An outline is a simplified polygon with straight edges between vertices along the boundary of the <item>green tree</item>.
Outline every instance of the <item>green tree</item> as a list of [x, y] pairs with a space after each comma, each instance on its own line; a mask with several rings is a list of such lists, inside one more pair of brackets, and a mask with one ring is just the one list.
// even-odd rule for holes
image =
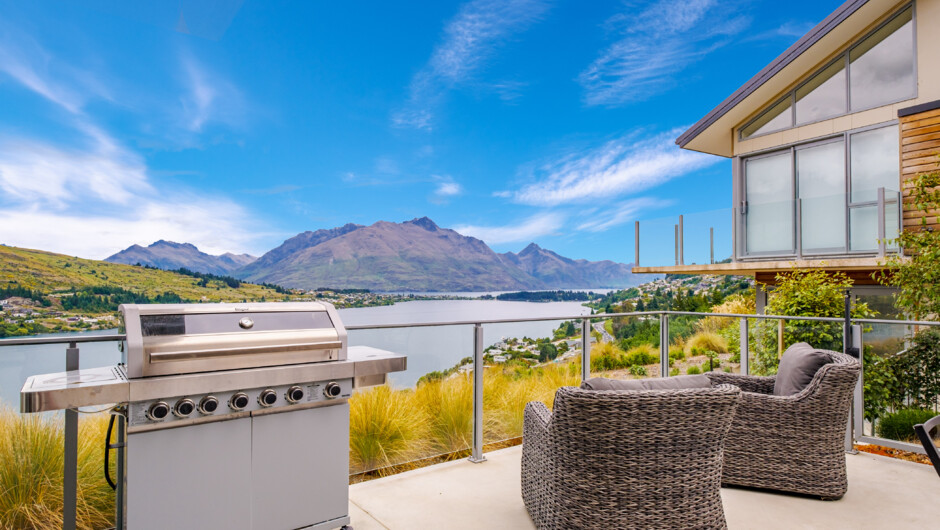
[[940, 171], [918, 174], [911, 182], [909, 204], [905, 204], [905, 212], [920, 212], [919, 225], [914, 228], [907, 228], [901, 231], [898, 238], [891, 241], [904, 250], [905, 256], [896, 255], [888, 257], [884, 263], [885, 269], [874, 275], [882, 284], [898, 286], [899, 290], [896, 296], [896, 306], [911, 315], [916, 319], [936, 319], [940, 313], [940, 231], [934, 230], [930, 222], [940, 223]]
[[[773, 315], [823, 317], [840, 317], [844, 315], [845, 293], [853, 284], [852, 279], [840, 272], [828, 272], [818, 270], [794, 270], [776, 275], [776, 288], [771, 292], [765, 313]], [[784, 346], [799, 342], [806, 342], [818, 348], [842, 351], [842, 324], [811, 321], [791, 321], [784, 323]], [[777, 347], [779, 329], [777, 320], [763, 320], [758, 326], [758, 342], [760, 346], [756, 351], [755, 373], [759, 375], [775, 374], [779, 360]], [[851, 309], [852, 316], [856, 318], [872, 317], [876, 314], [863, 302], [856, 302]]]

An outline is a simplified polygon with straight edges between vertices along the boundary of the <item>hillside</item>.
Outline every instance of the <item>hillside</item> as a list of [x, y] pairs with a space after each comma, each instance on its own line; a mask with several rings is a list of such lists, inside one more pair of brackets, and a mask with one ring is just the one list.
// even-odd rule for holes
[[533, 244], [519, 253], [497, 254], [482, 241], [439, 226], [426, 217], [400, 223], [381, 221], [369, 226], [350, 224], [333, 229], [299, 234], [244, 268], [231, 272], [234, 276], [252, 281], [268, 282], [295, 288], [309, 289], [324, 286], [343, 288], [363, 288], [381, 291], [469, 291], [623, 287], [636, 284], [628, 265], [608, 261], [596, 262], [569, 259]]
[[43, 251], [4, 246], [0, 246], [0, 286], [17, 285], [47, 294], [91, 287], [111, 287], [127, 289], [149, 296], [156, 296], [166, 292], [171, 292], [186, 300], [224, 302], [260, 299], [264, 297], [271, 299], [282, 299], [284, 295], [276, 293], [275, 289], [246, 283], [236, 288], [229, 287], [224, 281], [212, 280], [201, 286], [199, 278], [172, 272], [128, 265], [78, 258]]
[[183, 268], [193, 271], [218, 275], [225, 275], [236, 269], [241, 268], [255, 261], [256, 257], [246, 254], [239, 255], [228, 253], [216, 256], [202, 252], [192, 244], [186, 243], [178, 243], [160, 240], [144, 248], [136, 244], [109, 257], [104, 261], [131, 265], [140, 264], [167, 270], [177, 270]]

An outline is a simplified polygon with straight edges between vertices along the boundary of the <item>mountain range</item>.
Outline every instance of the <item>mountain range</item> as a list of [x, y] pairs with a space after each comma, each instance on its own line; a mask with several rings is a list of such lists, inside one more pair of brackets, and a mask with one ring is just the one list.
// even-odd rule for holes
[[[256, 259], [243, 254], [244, 265], [226, 270], [227, 274], [249, 281], [271, 283], [293, 288], [312, 289], [320, 287], [369, 289], [375, 291], [471, 291], [625, 287], [640, 283], [631, 274], [629, 265], [606, 260], [596, 262], [566, 258], [532, 243], [518, 253], [496, 253], [482, 241], [439, 226], [426, 216], [401, 223], [380, 221], [368, 226], [349, 224], [336, 228], [302, 232]], [[212, 272], [201, 267], [217, 263], [227, 255], [213, 256], [200, 252], [192, 245], [161, 241], [145, 248], [135, 245], [106, 260], [124, 263], [139, 263], [164, 268], [184, 267], [203, 272]]]
[[109, 262], [133, 265], [138, 263], [155, 267], [166, 270], [174, 270], [185, 268], [193, 271], [221, 275], [227, 275], [255, 261], [257, 257], [246, 254], [237, 255], [232, 253], [227, 253], [220, 255], [211, 255], [203, 252], [193, 245], [188, 243], [178, 243], [160, 240], [144, 248], [136, 244], [105, 259]]

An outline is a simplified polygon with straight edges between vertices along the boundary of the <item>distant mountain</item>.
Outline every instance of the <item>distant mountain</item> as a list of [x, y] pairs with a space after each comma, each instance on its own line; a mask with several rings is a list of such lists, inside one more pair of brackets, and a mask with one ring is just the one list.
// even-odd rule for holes
[[162, 240], [145, 247], [134, 245], [105, 259], [109, 262], [134, 265], [138, 263], [166, 270], [173, 270], [184, 268], [194, 271], [219, 275], [228, 275], [234, 270], [242, 268], [255, 261], [257, 257], [246, 254], [239, 255], [228, 253], [216, 256], [202, 252], [192, 244], [186, 243], [178, 243]]
[[517, 254], [509, 252], [499, 255], [503, 260], [514, 265], [542, 282], [550, 288], [561, 287], [622, 287], [634, 285], [629, 265], [618, 263], [608, 260], [593, 262], [583, 259], [575, 260], [561, 256], [553, 251], [541, 248], [536, 243], [531, 243]]
[[426, 217], [400, 223], [380, 221], [370, 226], [348, 224], [342, 227], [299, 234], [244, 268], [231, 272], [237, 277], [256, 282], [268, 282], [291, 287], [309, 289], [320, 287], [366, 288], [378, 291], [463, 291], [622, 287], [636, 284], [627, 265], [606, 261], [571, 260], [533, 244], [519, 253], [497, 254], [482, 241], [439, 226]]

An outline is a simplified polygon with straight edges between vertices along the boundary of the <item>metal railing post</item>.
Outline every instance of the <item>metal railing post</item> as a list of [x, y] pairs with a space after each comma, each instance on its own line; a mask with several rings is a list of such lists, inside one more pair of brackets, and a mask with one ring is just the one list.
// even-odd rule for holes
[[749, 323], [747, 318], [742, 318], [740, 322], [740, 373], [743, 375], [749, 375]]
[[714, 264], [715, 263], [714, 258], [714, 227], [710, 227], [709, 231], [710, 235], [710, 264]]
[[732, 261], [736, 263], [738, 256], [738, 232], [739, 234], [738, 223], [743, 221], [743, 219], [739, 219], [737, 214], [738, 210], [735, 206], [732, 210]]
[[587, 380], [590, 376], [590, 317], [582, 318], [582, 382]]
[[864, 436], [864, 410], [863, 387], [864, 370], [862, 325], [852, 325], [852, 345], [859, 353], [858, 357], [862, 368], [854, 391], [853, 400], [853, 417], [850, 423], [850, 427], [852, 436], [851, 441], [853, 444], [850, 448], [848, 445], [846, 450], [854, 454], [858, 452], [853, 445], [860, 437]]
[[635, 255], [634, 266], [640, 266], [640, 225], [639, 221], [635, 221]]
[[[63, 530], [72, 530], [76, 529], [77, 494], [78, 414], [76, 410], [68, 409], [65, 412], [64, 437], [63, 501]], [[66, 371], [79, 370], [79, 349], [76, 342], [71, 342], [66, 350]]]
[[877, 226], [878, 232], [878, 256], [883, 258], [886, 254], [886, 226], [885, 217], [886, 213], [885, 206], [885, 187], [880, 187], [877, 191], [877, 210], [878, 222]]
[[660, 314], [660, 376], [664, 378], [669, 376], [669, 325], [668, 314]]
[[483, 454], [483, 378], [484, 374], [483, 351], [483, 325], [477, 322], [474, 326], [473, 384], [473, 442], [472, 453], [468, 460], [474, 463], [480, 463], [486, 460]]
[[683, 215], [679, 215], [678, 234], [678, 248], [679, 264], [684, 266], [684, 220]]
[[679, 225], [675, 223], [674, 228], [674, 249], [675, 265], [679, 265]]
[[802, 199], [798, 198], [796, 201], [796, 212], [795, 235], [796, 257], [798, 260], [802, 259]]

